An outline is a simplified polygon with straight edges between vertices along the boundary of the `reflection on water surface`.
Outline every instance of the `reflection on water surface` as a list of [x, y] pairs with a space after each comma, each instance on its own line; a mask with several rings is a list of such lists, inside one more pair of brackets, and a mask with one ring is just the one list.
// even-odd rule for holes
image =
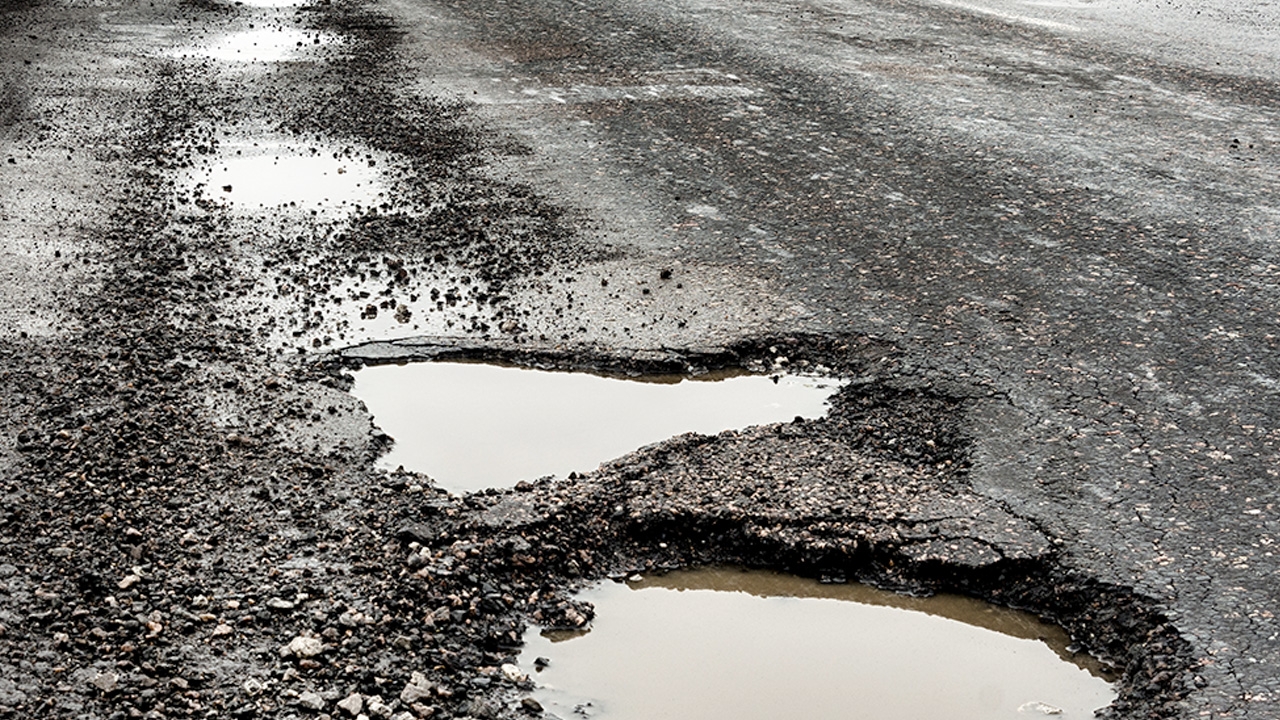
[[173, 54], [180, 57], [207, 58], [231, 62], [277, 62], [300, 59], [308, 48], [334, 43], [334, 37], [289, 27], [259, 27], [224, 35], [209, 43], [177, 50]]
[[365, 402], [380, 427], [397, 441], [382, 464], [425, 472], [444, 488], [457, 492], [512, 485], [520, 480], [594, 470], [599, 464], [644, 446], [687, 432], [713, 434], [728, 429], [825, 415], [825, 399], [838, 388], [838, 381], [792, 376], [714, 375], [692, 380], [678, 376], [620, 379], [582, 373], [551, 372], [469, 363], [421, 363], [370, 367], [358, 371], [352, 393]]
[[[859, 585], [830, 585], [774, 573], [719, 568], [683, 571], [628, 584], [606, 583], [580, 595], [597, 607], [590, 631], [567, 636], [528, 631], [519, 664], [540, 686], [534, 697], [559, 717], [584, 716], [612, 720], [720, 720], [774, 720], [781, 717], [886, 720], [998, 720], [1045, 716], [1046, 711], [1061, 710], [1054, 717], [1084, 719], [1116, 697], [1094, 661], [1068, 652], [1064, 631], [1023, 613], [960, 597], [911, 598]], [[534, 661], [541, 656], [551, 662], [539, 670]]]
[[256, 142], [228, 142], [220, 146], [218, 153], [184, 174], [182, 185], [190, 191], [198, 187], [205, 197], [244, 212], [288, 206], [307, 211], [350, 212], [361, 206], [366, 207], [377, 205], [379, 194], [385, 192], [379, 173], [367, 157], [350, 152], [338, 152], [330, 148], [300, 146], [283, 141], [264, 138]]

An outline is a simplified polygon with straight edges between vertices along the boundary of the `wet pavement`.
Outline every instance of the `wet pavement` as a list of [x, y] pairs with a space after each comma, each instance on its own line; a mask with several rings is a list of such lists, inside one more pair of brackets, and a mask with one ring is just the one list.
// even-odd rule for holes
[[[694, 565], [734, 563], [926, 593], [955, 592], [1032, 611], [1062, 625], [1077, 644], [1118, 668], [1116, 717], [1274, 717], [1280, 704], [1280, 625], [1274, 620], [1278, 380], [1276, 18], [1268, 6], [994, 2], [612, 3], [517, 0], [498, 6], [427, 3], [85, 3], [0, 1], [0, 483], [0, 715], [23, 717], [319, 716], [492, 717], [534, 713], [529, 682], [504, 675], [527, 625], [582, 628], [593, 613], [571, 593], [605, 577]], [[389, 438], [348, 390], [363, 364], [439, 358], [618, 373], [797, 370], [847, 380], [825, 418], [675, 438], [619, 457], [580, 477], [458, 497], [413, 474], [378, 469]], [[307, 177], [296, 184], [273, 176], [286, 162]]]

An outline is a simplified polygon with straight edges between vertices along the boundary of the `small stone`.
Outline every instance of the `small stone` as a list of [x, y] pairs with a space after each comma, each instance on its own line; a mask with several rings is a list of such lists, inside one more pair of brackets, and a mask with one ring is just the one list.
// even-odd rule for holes
[[526, 697], [521, 700], [521, 709], [531, 714], [539, 714], [543, 712], [543, 706], [538, 701], [531, 697]]
[[299, 694], [297, 702], [302, 707], [309, 710], [318, 711], [323, 709], [326, 703], [323, 697], [317, 693], [309, 691], [304, 691]]
[[467, 711], [471, 716], [480, 720], [496, 720], [497, 716], [497, 712], [493, 706], [483, 700], [477, 699], [468, 704]]
[[53, 557], [58, 558], [65, 558], [69, 557], [73, 554], [73, 550], [68, 547], [56, 547], [49, 550], [49, 554]]
[[369, 715], [376, 718], [390, 718], [392, 712], [392, 708], [383, 702], [381, 696], [370, 696], [366, 702], [366, 709]]
[[433, 687], [431, 682], [422, 673], [414, 671], [411, 676], [411, 680], [406, 685], [400, 694], [399, 699], [406, 704], [412, 704], [420, 700], [430, 698]]
[[501, 670], [503, 674], [509, 681], [516, 682], [521, 682], [528, 679], [527, 675], [521, 671], [518, 666], [510, 663], [506, 663], [501, 666]]
[[233, 634], [234, 630], [232, 627], [226, 624], [218, 624], [211, 633], [211, 637], [221, 637]]
[[115, 691], [119, 686], [119, 678], [114, 672], [99, 672], [89, 682], [104, 693], [110, 693]]
[[291, 611], [296, 608], [296, 603], [291, 601], [280, 598], [271, 598], [266, 603], [267, 607], [273, 610], [280, 611]]
[[246, 693], [250, 695], [255, 695], [260, 693], [265, 687], [261, 681], [253, 678], [249, 678], [244, 682], [242, 686]]
[[297, 636], [286, 645], [280, 648], [280, 655], [283, 657], [293, 656], [299, 658], [309, 658], [317, 656], [324, 652], [324, 644], [318, 639], [313, 637]]
[[431, 527], [421, 523], [409, 523], [400, 527], [396, 533], [397, 537], [403, 542], [418, 542], [424, 544], [431, 542], [435, 538], [436, 534]]
[[583, 627], [587, 622], [587, 618], [583, 615], [575, 608], [571, 607], [567, 607], [565, 610], [565, 619], [574, 627]]
[[118, 588], [123, 590], [131, 587], [141, 580], [139, 576], [131, 574], [126, 576], [118, 582]]
[[1022, 705], [1018, 708], [1018, 712], [1025, 713], [1048, 715], [1062, 715], [1063, 709], [1040, 702], [1029, 702]]
[[338, 707], [354, 717], [360, 714], [364, 706], [364, 698], [358, 693], [353, 693], [337, 703]]

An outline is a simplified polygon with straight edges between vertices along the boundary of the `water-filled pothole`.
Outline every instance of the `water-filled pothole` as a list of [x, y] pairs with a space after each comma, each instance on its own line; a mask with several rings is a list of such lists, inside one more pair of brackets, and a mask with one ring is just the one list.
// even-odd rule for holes
[[277, 62], [301, 59], [310, 48], [331, 44], [337, 41], [337, 36], [325, 33], [310, 32], [295, 28], [276, 25], [263, 27], [256, 27], [220, 36], [214, 41], [194, 47], [183, 47], [172, 52], [173, 56], [191, 58], [206, 58], [230, 62]]
[[729, 429], [824, 415], [826, 399], [839, 387], [839, 381], [801, 376], [773, 377], [740, 373], [709, 374], [698, 378], [659, 376], [624, 379], [581, 373], [542, 371], [483, 364], [438, 362], [367, 367], [358, 372], [352, 393], [365, 402], [378, 425], [397, 441], [382, 463], [389, 468], [400, 466], [428, 474], [444, 489], [461, 492], [512, 485], [521, 480], [593, 470], [602, 462], [685, 432], [712, 434]]
[[993, 720], [1035, 717], [1092, 718], [1094, 710], [1112, 703], [1116, 695], [1096, 661], [1069, 652], [1067, 633], [1030, 615], [959, 596], [908, 597], [856, 584], [834, 585], [773, 573], [725, 567], [677, 572], [626, 584], [605, 583], [578, 596], [595, 604], [596, 616], [588, 632], [527, 632], [520, 667], [539, 684], [533, 696], [558, 717], [595, 717], [601, 720], [700, 719], [772, 720], [781, 717], [898, 720], [929, 718]]
[[373, 155], [317, 147], [303, 147], [280, 141], [261, 139], [257, 142], [226, 142], [208, 162], [187, 171], [181, 185], [189, 192], [198, 191], [208, 198], [243, 211], [279, 208], [285, 206], [306, 210], [345, 211], [376, 205], [380, 194], [386, 192]]

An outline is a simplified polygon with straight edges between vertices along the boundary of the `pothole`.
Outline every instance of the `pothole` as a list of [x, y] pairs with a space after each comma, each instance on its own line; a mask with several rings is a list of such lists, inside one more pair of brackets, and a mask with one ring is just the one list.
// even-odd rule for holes
[[1091, 658], [1070, 652], [1066, 632], [1031, 615], [960, 596], [909, 597], [857, 584], [828, 585], [791, 576], [732, 568], [710, 568], [676, 572], [625, 584], [608, 582], [585, 591], [578, 598], [595, 604], [596, 615], [588, 631], [527, 632], [519, 666], [539, 685], [533, 696], [556, 716], [625, 720], [657, 718], [762, 720], [783, 717], [832, 718], [1016, 720], [1031, 717], [1092, 718], [1094, 710], [1109, 704], [1117, 697], [1101, 666]]
[[278, 62], [302, 59], [311, 48], [332, 44], [338, 40], [336, 35], [280, 26], [254, 27], [249, 29], [219, 36], [210, 42], [202, 45], [177, 48], [170, 54], [180, 58], [205, 58], [229, 62]]
[[593, 470], [601, 463], [641, 447], [687, 432], [713, 434], [730, 429], [825, 415], [827, 398], [840, 386], [839, 380], [800, 376], [768, 376], [729, 372], [698, 377], [656, 376], [623, 379], [576, 372], [552, 372], [474, 363], [437, 362], [367, 367], [357, 372], [352, 394], [364, 401], [378, 425], [397, 441], [381, 464], [388, 468], [402, 467], [425, 473], [448, 491], [465, 492], [512, 485], [519, 481]]
[[243, 213], [287, 207], [304, 211], [328, 214], [353, 211], [375, 205], [386, 191], [377, 168], [378, 162], [372, 153], [359, 153], [349, 148], [342, 150], [321, 146], [304, 147], [273, 139], [224, 143], [209, 161], [185, 172], [178, 185], [184, 192], [223, 204]]

